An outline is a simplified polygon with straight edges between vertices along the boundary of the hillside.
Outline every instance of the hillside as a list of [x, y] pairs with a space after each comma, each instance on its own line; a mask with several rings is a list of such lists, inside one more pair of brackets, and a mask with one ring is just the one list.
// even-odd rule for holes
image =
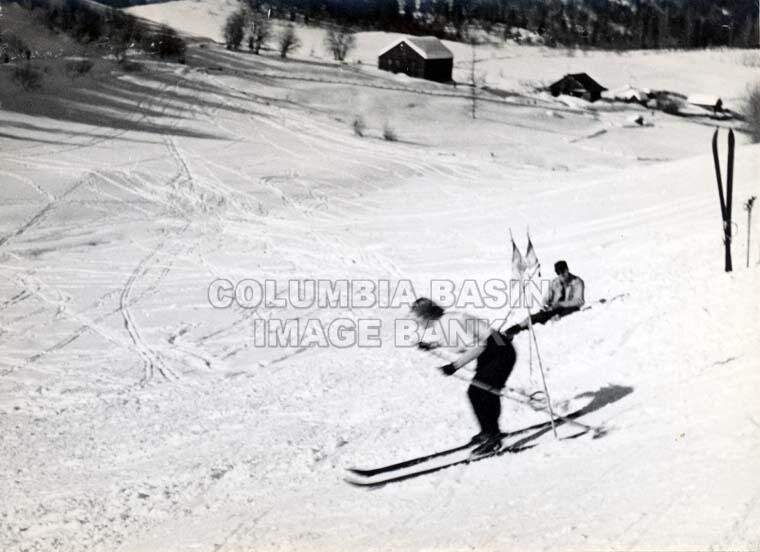
[[[633, 86], [677, 91], [684, 94], [707, 93], [719, 95], [732, 107], [738, 107], [737, 102], [746, 91], [747, 84], [757, 78], [757, 55], [751, 51], [724, 49], [685, 51], [662, 51], [644, 50], [615, 53], [520, 46], [513, 43], [479, 45], [476, 50], [477, 72], [484, 84], [516, 92], [529, 92], [535, 87], [551, 83], [567, 73], [588, 72], [611, 90], [629, 84]], [[201, 3], [190, 0], [179, 0], [175, 2], [129, 8], [128, 12], [158, 23], [172, 21], [182, 31], [190, 35], [205, 37], [223, 43], [222, 31], [225, 19], [239, 6], [238, 0], [214, 0]], [[356, 48], [349, 53], [347, 60], [351, 65], [376, 66], [379, 52], [404, 34], [380, 32], [357, 32]], [[304, 60], [332, 61], [332, 56], [324, 46], [325, 30], [318, 27], [297, 25], [298, 35], [303, 44], [293, 57]], [[443, 41], [455, 56], [455, 80], [469, 83], [472, 52], [469, 45], [451, 41]]]
[[752, 0], [691, 1], [671, 0], [577, 0], [570, 2], [559, 0], [451, 0], [442, 2], [427, 0], [354, 0], [350, 2], [311, 0], [276, 0], [261, 5], [262, 9], [278, 18], [316, 23], [324, 26], [330, 24], [348, 25], [357, 30], [373, 30], [435, 36], [467, 42], [474, 31], [485, 29], [497, 40], [508, 39], [528, 44], [588, 48], [625, 49], [696, 48], [725, 46], [755, 49], [758, 45], [757, 3]]
[[[132, 71], [113, 63], [78, 81], [48, 74], [39, 89], [22, 94], [5, 69], [0, 72], [0, 397], [0, 549], [14, 551], [471, 550], [756, 550], [760, 544], [760, 460], [757, 349], [759, 315], [757, 217], [753, 220], [751, 266], [744, 268], [748, 227], [741, 203], [759, 190], [760, 146], [750, 144], [736, 122], [737, 148], [734, 198], [734, 273], [723, 273], [722, 233], [710, 146], [715, 121], [648, 112], [633, 105], [569, 103], [534, 91], [532, 85], [583, 66], [604, 81], [719, 93], [734, 102], [755, 76], [737, 50], [573, 55], [517, 45], [481, 50], [488, 83], [514, 92], [505, 98], [483, 94], [473, 120], [468, 90], [384, 73], [371, 66], [378, 46], [395, 35], [363, 32], [349, 65], [326, 60], [319, 30], [299, 28], [305, 46], [292, 59], [232, 52], [207, 41], [188, 47], [185, 64], [159, 62], [131, 53]], [[527, 226], [546, 274], [560, 257], [586, 282], [589, 309], [535, 329], [552, 401], [561, 416], [584, 408], [576, 424], [560, 424], [558, 441], [546, 429], [547, 414], [504, 398], [501, 428], [509, 433], [544, 424], [507, 440], [524, 444], [520, 450], [366, 491], [346, 484], [346, 467], [376, 467], [464, 443], [477, 429], [461, 380], [440, 375], [441, 358], [396, 343], [395, 322], [408, 316], [406, 307], [299, 305], [215, 308], [209, 286], [216, 280], [289, 282], [363, 280], [411, 283], [422, 296], [435, 279], [450, 279], [456, 287], [510, 276], [510, 228], [523, 251]], [[379, 324], [380, 346], [257, 344], [261, 321], [295, 320], [325, 327], [338, 320]], [[224, 9], [181, 3], [134, 8], [141, 16], [211, 38]], [[542, 388], [534, 351], [523, 333], [514, 340], [519, 356], [509, 387], [527, 394]], [[488, 319], [506, 315], [506, 306], [469, 310]], [[644, 113], [651, 126], [631, 125], [630, 117]], [[451, 43], [459, 60], [468, 49]], [[364, 120], [363, 137], [353, 131]]]
[[70, 38], [53, 32], [41, 25], [30, 16], [29, 11], [14, 3], [9, 2], [3, 4], [0, 10], [0, 52], [4, 52], [6, 46], [13, 35], [22, 41], [21, 49], [28, 47], [35, 58], [46, 58], [79, 55], [85, 53], [85, 48]]

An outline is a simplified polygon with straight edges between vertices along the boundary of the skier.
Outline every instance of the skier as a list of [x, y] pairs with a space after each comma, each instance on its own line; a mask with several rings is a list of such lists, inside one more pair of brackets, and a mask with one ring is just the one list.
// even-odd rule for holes
[[[444, 375], [450, 376], [471, 361], [476, 360], [476, 368], [473, 380], [467, 391], [468, 397], [480, 427], [480, 432], [472, 437], [471, 444], [478, 445], [472, 453], [476, 455], [494, 452], [500, 448], [502, 435], [499, 426], [499, 419], [501, 411], [500, 392], [504, 387], [516, 361], [516, 352], [511, 342], [511, 336], [492, 330], [483, 323], [477, 327], [475, 338], [487, 335], [485, 340], [478, 339], [469, 350], [453, 361], [438, 368]], [[419, 298], [411, 307], [417, 319], [427, 330], [432, 322], [441, 322], [446, 315], [445, 310], [428, 298]], [[424, 334], [417, 347], [427, 350], [441, 346], [439, 342], [426, 341]], [[466, 321], [475, 319], [465, 314], [459, 314]]]
[[[584, 295], [585, 285], [583, 280], [570, 272], [566, 261], [560, 260], [555, 263], [554, 268], [557, 276], [551, 283], [543, 304], [541, 311], [530, 316], [530, 321], [534, 324], [543, 324], [555, 317], [563, 317], [579, 310], [585, 303]], [[523, 330], [528, 328], [528, 319], [509, 327], [505, 332], [511, 336], [516, 334]]]

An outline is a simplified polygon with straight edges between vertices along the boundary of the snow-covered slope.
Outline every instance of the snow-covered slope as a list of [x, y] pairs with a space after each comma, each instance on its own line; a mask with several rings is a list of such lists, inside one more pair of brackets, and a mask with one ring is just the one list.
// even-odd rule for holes
[[[709, 143], [713, 128], [659, 113], [647, 128], [629, 128], [630, 111], [593, 112], [533, 98], [481, 102], [475, 121], [464, 91], [311, 60], [288, 61], [230, 53], [213, 46], [190, 49], [187, 68], [149, 64], [139, 73], [97, 76], [75, 83], [50, 77], [42, 91], [22, 98], [3, 79], [0, 148], [0, 454], [0, 547], [4, 550], [254, 550], [757, 549], [760, 544], [760, 408], [758, 404], [758, 253], [755, 241], [750, 269], [743, 268], [747, 227], [740, 203], [757, 192], [760, 152], [740, 135], [736, 163], [734, 273], [722, 272], [722, 236]], [[550, 433], [530, 436], [527, 450], [437, 472], [371, 492], [346, 485], [344, 467], [379, 465], [459, 444], [477, 430], [460, 380], [443, 378], [435, 368], [442, 360], [392, 343], [393, 323], [403, 308], [212, 308], [207, 291], [213, 280], [409, 279], [421, 293], [433, 278], [479, 281], [509, 277], [508, 227], [523, 246], [527, 224], [544, 267], [561, 257], [587, 282], [589, 301], [627, 295], [536, 330], [553, 402], [560, 414], [591, 403], [580, 422], [605, 429], [554, 442]], [[256, 347], [255, 319], [380, 320], [381, 347]], [[516, 341], [519, 359], [509, 386], [529, 392], [542, 387], [523, 334]], [[505, 399], [502, 429], [512, 431], [546, 421], [545, 415]], [[695, 78], [688, 68], [667, 76], [681, 89]], [[743, 73], [726, 66], [724, 79], [739, 90]], [[364, 138], [353, 135], [352, 123], [359, 115], [368, 123]], [[381, 140], [385, 123], [397, 131], [398, 142]], [[563, 425], [559, 436], [577, 434], [578, 426]]]

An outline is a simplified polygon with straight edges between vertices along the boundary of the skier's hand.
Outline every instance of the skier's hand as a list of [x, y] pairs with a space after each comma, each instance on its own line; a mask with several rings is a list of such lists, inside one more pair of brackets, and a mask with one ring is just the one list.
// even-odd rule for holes
[[446, 376], [450, 376], [455, 373], [457, 369], [454, 364], [450, 363], [449, 364], [439, 367], [439, 370]]

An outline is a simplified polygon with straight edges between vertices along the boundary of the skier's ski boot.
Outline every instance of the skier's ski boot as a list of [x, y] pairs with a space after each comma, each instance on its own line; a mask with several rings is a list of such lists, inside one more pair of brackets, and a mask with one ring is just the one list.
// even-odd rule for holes
[[502, 443], [501, 438], [501, 434], [497, 433], [495, 434], [486, 434], [486, 437], [484, 441], [472, 451], [472, 457], [475, 458], [492, 454], [497, 452], [500, 450]]
[[472, 446], [480, 445], [487, 441], [492, 435], [487, 432], [481, 431], [472, 437], [469, 444]]

